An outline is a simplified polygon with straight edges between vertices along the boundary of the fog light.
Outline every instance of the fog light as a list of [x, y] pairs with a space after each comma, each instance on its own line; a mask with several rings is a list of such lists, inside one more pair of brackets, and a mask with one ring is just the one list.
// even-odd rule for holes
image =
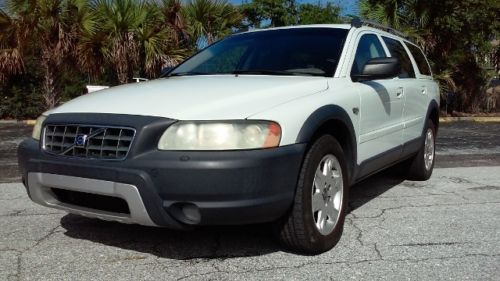
[[201, 220], [201, 216], [198, 207], [192, 204], [183, 204], [181, 208], [181, 210], [186, 220], [187, 220], [194, 224], [198, 224]]

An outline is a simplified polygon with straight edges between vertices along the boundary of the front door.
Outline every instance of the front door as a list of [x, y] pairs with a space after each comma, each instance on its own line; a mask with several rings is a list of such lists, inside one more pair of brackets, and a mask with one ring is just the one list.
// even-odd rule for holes
[[[403, 125], [402, 119], [404, 100], [404, 90], [398, 82], [397, 79], [383, 79], [370, 81], [356, 82], [356, 86], [359, 90], [360, 98], [360, 109], [358, 157], [358, 165], [366, 160], [372, 160], [386, 152], [390, 152], [394, 157], [398, 157], [401, 152]], [[377, 34], [365, 33], [360, 36], [357, 47], [353, 65], [351, 70], [351, 74], [359, 74], [362, 70], [364, 65], [369, 59], [387, 56]]]

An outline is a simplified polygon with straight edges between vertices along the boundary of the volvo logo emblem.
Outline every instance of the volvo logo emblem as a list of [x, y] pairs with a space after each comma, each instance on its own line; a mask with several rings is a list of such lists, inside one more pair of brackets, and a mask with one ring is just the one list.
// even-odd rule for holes
[[87, 141], [88, 137], [88, 135], [82, 134], [76, 136], [75, 141], [74, 143], [76, 147], [84, 147]]

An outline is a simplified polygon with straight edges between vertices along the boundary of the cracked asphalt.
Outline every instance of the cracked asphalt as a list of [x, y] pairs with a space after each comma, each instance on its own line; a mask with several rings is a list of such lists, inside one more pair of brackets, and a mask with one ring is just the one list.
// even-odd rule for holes
[[391, 170], [370, 178], [351, 188], [350, 208], [342, 238], [336, 247], [327, 253], [315, 256], [303, 256], [284, 251], [274, 240], [267, 225], [257, 225], [233, 227], [208, 227], [186, 232], [93, 220], [38, 206], [30, 201], [19, 181], [15, 159], [15, 149], [21, 138], [29, 135], [30, 127], [17, 124], [0, 124], [0, 224], [0, 280], [252, 280], [500, 280], [500, 124], [460, 123], [441, 125], [437, 145], [437, 162], [432, 178], [425, 182], [404, 181]]

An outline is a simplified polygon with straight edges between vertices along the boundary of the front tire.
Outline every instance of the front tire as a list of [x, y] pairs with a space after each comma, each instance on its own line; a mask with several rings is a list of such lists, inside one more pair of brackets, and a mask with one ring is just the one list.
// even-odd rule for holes
[[435, 140], [436, 132], [434, 123], [429, 119], [426, 124], [426, 127], [421, 148], [417, 154], [413, 159], [411, 159], [407, 177], [409, 180], [422, 181], [428, 180], [432, 174], [435, 161]]
[[283, 245], [291, 250], [306, 254], [318, 254], [329, 250], [337, 244], [342, 234], [348, 199], [348, 177], [343, 149], [336, 139], [330, 135], [323, 135], [315, 141], [308, 151], [304, 159], [300, 173], [293, 205], [289, 212], [282, 220], [278, 222], [275, 228], [278, 238]]

